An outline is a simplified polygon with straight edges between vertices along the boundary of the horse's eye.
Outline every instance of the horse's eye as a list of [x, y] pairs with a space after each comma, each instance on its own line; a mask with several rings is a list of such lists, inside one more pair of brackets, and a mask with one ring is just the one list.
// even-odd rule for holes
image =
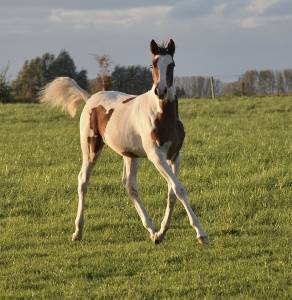
[[149, 66], [151, 70], [153, 67], [153, 65], [152, 65]]

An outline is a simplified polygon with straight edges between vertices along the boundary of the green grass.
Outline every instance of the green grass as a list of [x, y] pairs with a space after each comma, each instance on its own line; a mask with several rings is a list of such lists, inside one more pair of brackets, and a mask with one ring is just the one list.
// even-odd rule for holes
[[[292, 299], [292, 267], [291, 260], [292, 238], [291, 222], [292, 212], [292, 97], [270, 97], [266, 98], [201, 100], [184, 100], [180, 102], [180, 110], [187, 134], [183, 149], [180, 178], [188, 192], [190, 200], [210, 238], [210, 245], [204, 248], [196, 243], [195, 233], [189, 225], [185, 212], [180, 204], [176, 205], [172, 226], [162, 244], [153, 245], [121, 183], [122, 161], [120, 157], [106, 148], [97, 164], [91, 180], [87, 198], [85, 231], [83, 242], [71, 243], [70, 238], [74, 230], [74, 222], [77, 204], [77, 176], [81, 162], [79, 143], [78, 118], [72, 119], [58, 111], [51, 111], [40, 105], [26, 104], [0, 105], [0, 298], [30, 298], [127, 299]], [[167, 191], [166, 184], [148, 161], [144, 160], [140, 164], [139, 181], [143, 201], [155, 223], [159, 226], [164, 213]]]

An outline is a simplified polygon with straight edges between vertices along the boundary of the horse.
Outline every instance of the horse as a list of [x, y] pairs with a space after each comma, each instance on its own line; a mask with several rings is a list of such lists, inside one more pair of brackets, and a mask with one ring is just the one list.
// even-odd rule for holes
[[[153, 84], [151, 89], [145, 93], [137, 96], [115, 91], [100, 91], [91, 96], [72, 79], [68, 77], [59, 77], [47, 84], [41, 92], [40, 97], [41, 101], [57, 107], [61, 107], [74, 118], [78, 104], [85, 102], [80, 118], [80, 138], [82, 154], [82, 164], [78, 179], [78, 205], [75, 223], [75, 231], [72, 236], [72, 241], [81, 240], [84, 226], [84, 211], [85, 197], [91, 172], [105, 144], [123, 158], [123, 169], [122, 182], [132, 200], [143, 225], [150, 234], [150, 238], [154, 243], [159, 243], [163, 240], [170, 225], [176, 199], [180, 201], [185, 209], [191, 225], [195, 230], [198, 242], [202, 244], [208, 244], [208, 238], [191, 206], [185, 189], [178, 179], [180, 156], [180, 151], [184, 141], [185, 133], [183, 124], [179, 117], [178, 108], [178, 98], [175, 90], [173, 77], [175, 64], [174, 60], [175, 46], [174, 40], [170, 39], [168, 43], [158, 44], [152, 39], [150, 43], [150, 49], [152, 61], [152, 74]], [[160, 229], [157, 231], [140, 198], [136, 181], [139, 159], [146, 157], [152, 162], [158, 171], [166, 181], [168, 185], [167, 205]]]

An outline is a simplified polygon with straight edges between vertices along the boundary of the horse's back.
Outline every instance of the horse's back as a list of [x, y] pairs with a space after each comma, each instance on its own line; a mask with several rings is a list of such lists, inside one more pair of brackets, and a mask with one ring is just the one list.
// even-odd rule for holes
[[104, 109], [108, 111], [110, 109], [115, 109], [116, 105], [130, 98], [135, 97], [134, 95], [127, 94], [122, 92], [114, 91], [100, 91], [102, 92], [98, 92], [93, 95], [88, 99], [84, 108], [89, 112], [94, 108], [98, 106], [102, 106]]
[[[137, 131], [137, 110], [136, 104], [141, 101], [131, 101], [135, 100], [136, 96], [114, 91], [107, 91], [103, 92], [99, 92], [91, 96], [87, 101], [80, 118], [80, 129], [81, 139], [85, 145], [86, 140], [102, 141], [109, 146], [116, 152], [123, 155], [125, 153], [131, 153], [140, 156], [145, 156], [145, 153], [141, 143], [141, 140]], [[141, 95], [137, 97], [137, 99], [142, 96]]]

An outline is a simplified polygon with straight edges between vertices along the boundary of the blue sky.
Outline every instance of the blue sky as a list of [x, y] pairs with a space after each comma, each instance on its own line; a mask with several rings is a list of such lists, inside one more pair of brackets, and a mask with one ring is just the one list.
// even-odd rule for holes
[[128, 65], [133, 64], [150, 65], [149, 42], [153, 38], [159, 41], [173, 38], [177, 44], [176, 60], [176, 75], [213, 75], [227, 81], [232, 80], [248, 69], [280, 69], [292, 67], [292, 40], [291, 36], [292, 22], [292, 0], [172, 0], [166, 1], [156, 0], [140, 1], [128, 0], [122, 1], [70, 0], [0, 0], [0, 69], [10, 63], [10, 78], [14, 78], [25, 60], [33, 58], [46, 52], [57, 53], [62, 49], [68, 50], [74, 59], [78, 68], [88, 70], [90, 79], [96, 76], [97, 68], [92, 54], [109, 54], [115, 64]]

